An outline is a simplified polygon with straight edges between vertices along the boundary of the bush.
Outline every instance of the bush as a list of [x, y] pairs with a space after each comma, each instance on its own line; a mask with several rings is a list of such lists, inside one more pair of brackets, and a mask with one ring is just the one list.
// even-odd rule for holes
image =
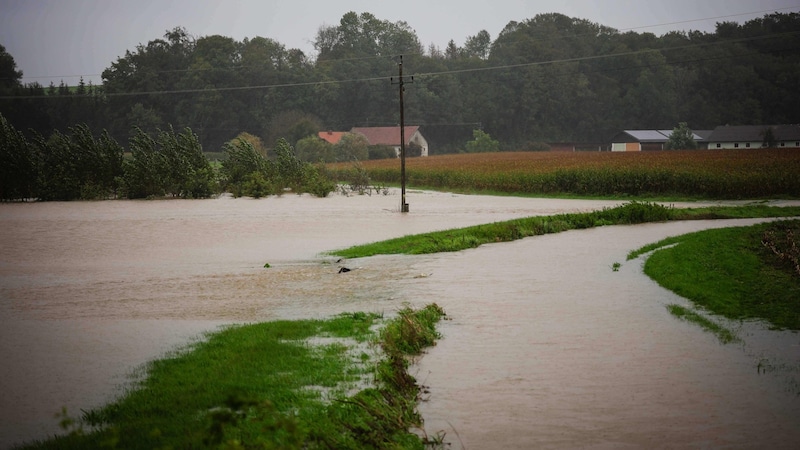
[[480, 130], [473, 130], [473, 137], [474, 139], [466, 143], [466, 153], [474, 153], [495, 152], [499, 151], [499, 141], [492, 139], [490, 135]]

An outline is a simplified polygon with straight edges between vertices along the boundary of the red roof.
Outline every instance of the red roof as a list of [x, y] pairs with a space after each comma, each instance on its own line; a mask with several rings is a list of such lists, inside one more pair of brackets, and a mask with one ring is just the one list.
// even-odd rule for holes
[[[400, 126], [396, 127], [357, 127], [352, 129], [351, 132], [356, 133], [360, 133], [366, 137], [370, 145], [377, 145], [400, 146]], [[405, 142], [408, 143], [413, 135], [418, 131], [419, 126], [406, 126], [404, 128]]]
[[320, 138], [332, 144], [337, 144], [341, 139], [347, 132], [322, 131], [317, 134]]

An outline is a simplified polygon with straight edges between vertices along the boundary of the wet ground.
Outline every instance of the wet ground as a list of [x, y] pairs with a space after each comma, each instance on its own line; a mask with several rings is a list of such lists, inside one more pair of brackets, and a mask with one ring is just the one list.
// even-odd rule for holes
[[[0, 369], [0, 447], [59, 431], [52, 416], [65, 406], [71, 414], [103, 404], [118, 394], [135, 368], [227, 323], [330, 316], [343, 311], [376, 311], [390, 314], [407, 302], [419, 306], [436, 301], [451, 317], [440, 326], [444, 338], [415, 366], [417, 379], [430, 388], [429, 398], [421, 406], [428, 434], [444, 433], [452, 448], [697, 447], [787, 447], [800, 440], [800, 400], [796, 379], [800, 356], [800, 338], [794, 333], [765, 333], [758, 324], [734, 324], [745, 344], [720, 345], [714, 336], [670, 316], [664, 304], [684, 302], [640, 273], [642, 260], [624, 261], [628, 251], [664, 237], [710, 227], [749, 224], [753, 221], [693, 222], [607, 227], [543, 236], [456, 253], [422, 256], [381, 256], [343, 262], [354, 271], [338, 275], [339, 264], [321, 252], [398, 236], [529, 216], [598, 209], [622, 202], [474, 196], [410, 191], [410, 214], [399, 214], [399, 195], [318, 198], [286, 195], [281, 198], [0, 204], [0, 354], [5, 362]], [[610, 268], [615, 261], [623, 264], [617, 273]]]

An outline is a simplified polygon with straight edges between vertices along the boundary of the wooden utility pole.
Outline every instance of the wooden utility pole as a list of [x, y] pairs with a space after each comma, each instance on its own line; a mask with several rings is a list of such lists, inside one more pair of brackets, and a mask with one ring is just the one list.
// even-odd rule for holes
[[[401, 170], [401, 206], [400, 211], [404, 213], [409, 212], [409, 206], [406, 200], [406, 184], [405, 161], [406, 152], [405, 151], [404, 118], [404, 86], [405, 80], [403, 76], [403, 56], [400, 54], [399, 69], [399, 75], [398, 82], [396, 83], [391, 79], [392, 84], [397, 84], [399, 85], [400, 120], [400, 138], [401, 146], [400, 150]], [[413, 83], [413, 76], [409, 78]]]

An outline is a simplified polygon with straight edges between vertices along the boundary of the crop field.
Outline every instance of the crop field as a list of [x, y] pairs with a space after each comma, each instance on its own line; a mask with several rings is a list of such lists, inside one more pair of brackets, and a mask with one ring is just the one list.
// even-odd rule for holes
[[[527, 194], [597, 196], [679, 196], [722, 199], [785, 198], [800, 198], [800, 149], [760, 149], [756, 150], [714, 150], [668, 151], [614, 153], [610, 152], [509, 152], [445, 155], [406, 159], [407, 185], [417, 187], [444, 188], [462, 191], [489, 191]], [[366, 171], [372, 182], [400, 183], [400, 161], [393, 159], [329, 165], [330, 169], [338, 179], [346, 181], [360, 170]]]

